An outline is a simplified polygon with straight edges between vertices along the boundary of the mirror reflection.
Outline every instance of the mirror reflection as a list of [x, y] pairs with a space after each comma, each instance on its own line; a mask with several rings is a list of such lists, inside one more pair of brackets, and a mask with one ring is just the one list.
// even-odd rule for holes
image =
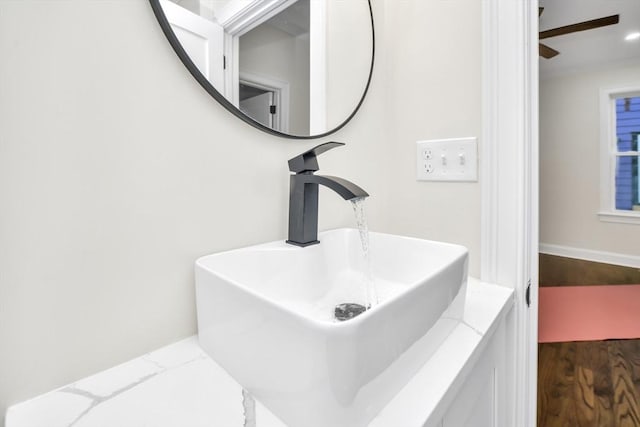
[[343, 125], [357, 109], [367, 89], [373, 60], [373, 31], [369, 0], [159, 0], [162, 11], [173, 33], [195, 67], [222, 97], [228, 101], [226, 107], [251, 119], [252, 124], [286, 135], [304, 137], [324, 135]]

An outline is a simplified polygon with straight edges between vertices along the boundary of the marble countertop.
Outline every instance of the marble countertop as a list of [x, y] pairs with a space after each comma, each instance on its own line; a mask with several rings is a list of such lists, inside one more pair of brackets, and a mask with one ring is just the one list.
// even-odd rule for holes
[[[242, 388], [199, 347], [196, 335], [130, 361], [58, 389], [10, 407], [6, 415], [6, 427], [147, 427], [173, 427], [178, 426], [201, 427], [226, 427], [254, 425], [258, 427], [287, 427], [257, 401], [255, 405], [255, 424], [245, 422]], [[371, 423], [370, 427], [422, 426], [438, 407], [446, 404], [444, 397], [455, 382], [460, 381], [459, 374], [464, 367], [473, 363], [485, 336], [490, 336], [498, 323], [513, 306], [513, 290], [469, 279], [464, 316], [445, 341], [420, 370]]]

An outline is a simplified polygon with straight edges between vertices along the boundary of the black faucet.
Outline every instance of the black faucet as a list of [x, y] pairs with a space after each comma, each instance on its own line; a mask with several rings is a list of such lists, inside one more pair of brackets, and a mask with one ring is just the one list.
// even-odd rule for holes
[[323, 185], [335, 191], [346, 200], [368, 197], [368, 193], [356, 185], [342, 178], [329, 176], [313, 175], [319, 168], [316, 156], [332, 149], [346, 144], [337, 142], [328, 142], [319, 145], [293, 158], [288, 161], [290, 171], [294, 173], [290, 177], [289, 226], [289, 231], [287, 243], [303, 247], [319, 243], [317, 238], [318, 228], [318, 205], [319, 185]]

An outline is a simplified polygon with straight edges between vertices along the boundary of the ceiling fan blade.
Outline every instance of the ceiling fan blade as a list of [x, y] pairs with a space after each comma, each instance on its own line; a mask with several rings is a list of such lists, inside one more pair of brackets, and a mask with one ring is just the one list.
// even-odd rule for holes
[[556, 36], [582, 31], [593, 29], [605, 26], [617, 24], [619, 21], [619, 15], [614, 15], [605, 17], [583, 22], [539, 32], [539, 39], [543, 39]]
[[549, 59], [554, 57], [559, 54], [559, 52], [541, 43], [539, 43], [539, 55], [546, 59]]
[[544, 7], [540, 7], [538, 8], [539, 10], [539, 17], [541, 16], [544, 10]]

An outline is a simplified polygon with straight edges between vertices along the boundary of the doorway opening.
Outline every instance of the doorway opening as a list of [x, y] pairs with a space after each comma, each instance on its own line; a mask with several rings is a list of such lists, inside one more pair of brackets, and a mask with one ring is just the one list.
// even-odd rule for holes
[[[638, 1], [624, 0], [615, 2], [568, 0], [562, 2], [539, 0], [541, 39], [556, 53], [551, 56], [541, 47], [539, 64], [540, 172], [539, 299], [538, 426], [579, 425], [589, 419], [598, 424], [618, 425], [622, 413], [629, 414], [628, 422], [640, 425], [637, 408], [640, 401], [640, 392], [631, 378], [640, 354], [640, 336], [636, 330], [625, 331], [626, 324], [635, 325], [633, 321], [620, 321], [626, 303], [635, 299], [624, 294], [640, 283], [640, 258], [636, 243], [640, 235], [640, 216], [634, 208], [638, 203], [638, 149], [634, 134], [640, 129], [638, 94], [640, 63], [637, 46], [624, 38], [640, 17]], [[580, 302], [593, 304], [589, 306], [572, 305]]]
[[261, 124], [277, 131], [286, 133], [289, 132], [289, 86], [288, 82], [281, 81], [268, 77], [245, 73], [240, 73], [238, 103], [240, 110], [245, 114]]

